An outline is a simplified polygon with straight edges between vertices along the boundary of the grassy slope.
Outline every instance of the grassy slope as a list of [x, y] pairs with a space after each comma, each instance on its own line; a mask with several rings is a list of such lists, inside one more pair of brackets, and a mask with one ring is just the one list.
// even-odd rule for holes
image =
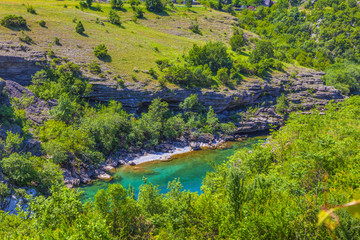
[[[56, 56], [67, 57], [72, 61], [84, 64], [96, 59], [93, 53], [93, 48], [100, 43], [106, 43], [113, 61], [102, 64], [103, 69], [109, 69], [108, 79], [119, 72], [127, 81], [133, 81], [131, 76], [135, 76], [139, 81], [144, 81], [150, 76], [141, 72], [155, 66], [155, 60], [161, 58], [175, 59], [195, 43], [200, 44], [208, 40], [216, 40], [227, 41], [231, 35], [231, 25], [234, 21], [232, 16], [226, 13], [215, 11], [199, 6], [194, 6], [190, 12], [184, 6], [178, 6], [172, 10], [168, 9], [166, 14], [159, 15], [145, 11], [145, 18], [135, 23], [131, 20], [134, 14], [129, 5], [125, 3], [125, 9], [119, 12], [124, 26], [119, 27], [106, 22], [110, 8], [109, 4], [101, 4], [102, 12], [89, 10], [82, 11], [75, 8], [77, 1], [33, 0], [0, 0], [0, 18], [8, 14], [17, 14], [26, 18], [30, 31], [25, 32], [36, 42], [30, 47], [34, 50], [46, 51], [50, 49], [49, 45], [55, 37], [60, 38], [62, 46], [52, 46]], [[7, 42], [13, 45], [22, 44], [18, 39], [20, 33], [0, 26], [0, 42]], [[87, 36], [81, 36], [74, 31], [76, 24], [72, 21], [75, 17], [83, 22]], [[188, 28], [196, 17], [203, 34], [199, 35], [192, 33]], [[38, 15], [27, 13], [23, 3], [33, 5]], [[45, 19], [48, 28], [41, 28], [37, 22]], [[105, 22], [104, 26], [95, 22], [96, 17]], [[133, 71], [134, 67], [138, 69], [137, 73]], [[64, 9], [64, 3], [69, 7]], [[156, 46], [160, 51], [155, 51]]]

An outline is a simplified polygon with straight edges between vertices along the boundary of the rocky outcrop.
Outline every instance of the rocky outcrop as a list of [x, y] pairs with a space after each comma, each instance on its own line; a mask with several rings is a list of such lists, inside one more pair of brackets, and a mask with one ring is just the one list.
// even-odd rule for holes
[[1, 55], [0, 56], [0, 78], [3, 78], [5, 80], [12, 80], [24, 86], [31, 85], [31, 76], [35, 74], [38, 71], [42, 69], [41, 65], [45, 64], [46, 56], [45, 52], [38, 52], [32, 51], [30, 47], [24, 46], [15, 46], [10, 43], [2, 43], [0, 46]]
[[[27, 118], [38, 124], [42, 123], [45, 120], [49, 118], [49, 110], [57, 103], [52, 101], [47, 102], [42, 100], [35, 96], [32, 92], [21, 85], [13, 81], [5, 81], [6, 83], [5, 87], [8, 97], [13, 98], [17, 98], [20, 102], [20, 107], [25, 109], [26, 114]], [[21, 103], [22, 101], [27, 103]], [[26, 102], [25, 98], [27, 99]]]
[[212, 106], [216, 113], [225, 113], [239, 110], [251, 106], [265, 106], [270, 107], [276, 104], [276, 98], [283, 93], [287, 96], [289, 100], [295, 104], [301, 104], [304, 109], [309, 109], [316, 105], [324, 106], [331, 100], [337, 101], [343, 99], [340, 91], [330, 86], [324, 86], [320, 78], [325, 73], [307, 70], [303, 70], [303, 72], [299, 73], [296, 78], [292, 78], [287, 74], [282, 74], [272, 77], [265, 81], [259, 80], [257, 81], [245, 82], [234, 90], [226, 89], [220, 92], [209, 89], [202, 90], [198, 89], [166, 89], [158, 91], [151, 91], [136, 87], [128, 88], [119, 88], [116, 84], [102, 83], [93, 83], [93, 92], [88, 96], [89, 100], [94, 101], [106, 102], [112, 100], [120, 101], [124, 107], [132, 112], [138, 112], [147, 108], [154, 99], [160, 98], [167, 102], [172, 110], [177, 110], [180, 103], [192, 94], [197, 94], [200, 102], [207, 107]]

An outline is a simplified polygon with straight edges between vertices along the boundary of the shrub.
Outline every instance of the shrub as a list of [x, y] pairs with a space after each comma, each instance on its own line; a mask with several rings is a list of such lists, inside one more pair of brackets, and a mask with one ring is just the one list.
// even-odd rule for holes
[[45, 27], [46, 26], [46, 22], [44, 20], [40, 20], [42, 21], [39, 21], [39, 25], [42, 27]]
[[89, 8], [91, 8], [91, 7], [93, 0], [86, 0], [86, 3]]
[[255, 49], [254, 49], [249, 58], [251, 63], [259, 63], [260, 61], [264, 59], [268, 59], [274, 57], [274, 48], [271, 42], [267, 41], [259, 41], [256, 45]]
[[134, 7], [140, 5], [140, 1], [138, 0], [130, 0], [129, 2], [132, 8], [134, 9]]
[[186, 0], [185, 5], [187, 8], [191, 8], [192, 6], [192, 1], [194, 0]]
[[230, 39], [230, 43], [229, 41], [232, 50], [236, 52], [241, 52], [241, 48], [245, 45], [244, 39], [242, 34], [233, 35]]
[[121, 0], [112, 0], [110, 1], [111, 7], [111, 8], [116, 9], [121, 9], [123, 5], [123, 1]]
[[112, 24], [117, 25], [121, 25], [120, 17], [117, 13], [116, 11], [112, 10], [109, 13], [109, 22]]
[[24, 31], [21, 31], [21, 35], [19, 36], [19, 40], [28, 44], [34, 43], [33, 39], [31, 37], [24, 33]]
[[146, 8], [149, 10], [147, 11], [156, 12], [161, 12], [163, 11], [165, 7], [161, 0], [145, 0]]
[[27, 12], [33, 14], [37, 14], [36, 11], [33, 6], [29, 5], [27, 5], [26, 8]]
[[0, 24], [5, 27], [10, 28], [26, 28], [27, 26], [26, 20], [21, 16], [13, 15], [7, 15], [1, 19]]
[[193, 33], [200, 34], [201, 36], [201, 31], [200, 31], [198, 23], [192, 23], [189, 28]]
[[138, 18], [143, 18], [144, 14], [144, 10], [143, 12], [142, 8], [138, 7], [134, 7], [133, 9], [135, 13], [135, 17]]
[[207, 67], [200, 66], [193, 68], [185, 66], [172, 66], [167, 69], [165, 76], [164, 76], [166, 80], [172, 83], [177, 84], [184, 86], [191, 87], [209, 87], [211, 84], [212, 78], [210, 69]]
[[85, 29], [81, 21], [79, 21], [76, 26], [75, 29], [77, 33], [82, 34], [85, 32]]
[[102, 59], [106, 58], [108, 55], [108, 51], [105, 45], [106, 44], [101, 44], [97, 46], [94, 49], [94, 53], [97, 58]]
[[186, 56], [186, 60], [191, 64], [195, 66], [204, 65], [208, 65], [215, 74], [219, 69], [224, 67], [230, 69], [232, 66], [232, 61], [230, 57], [227, 52], [227, 47], [223, 43], [219, 42], [208, 42], [205, 46], [201, 47], [194, 44], [193, 48], [189, 52], [188, 56]]
[[95, 61], [93, 61], [89, 63], [88, 66], [90, 72], [94, 74], [99, 74], [101, 73], [101, 69], [99, 64]]
[[47, 56], [51, 58], [54, 58], [55, 56], [55, 52], [51, 49], [47, 52]]
[[80, 1], [79, 3], [81, 11], [82, 10], [88, 8], [88, 6], [86, 2], [84, 1]]
[[61, 45], [60, 40], [58, 37], [55, 37], [54, 40], [54, 44], [57, 45]]

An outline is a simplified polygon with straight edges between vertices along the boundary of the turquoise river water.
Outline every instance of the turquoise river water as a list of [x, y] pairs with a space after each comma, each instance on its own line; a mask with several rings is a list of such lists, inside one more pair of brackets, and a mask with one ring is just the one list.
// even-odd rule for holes
[[193, 192], [201, 192], [200, 188], [203, 179], [208, 171], [213, 171], [213, 166], [222, 163], [235, 153], [239, 148], [251, 148], [252, 145], [264, 140], [265, 140], [265, 137], [253, 137], [240, 142], [230, 143], [227, 149], [220, 149], [195, 151], [178, 155], [167, 161], [155, 161], [143, 163], [135, 166], [130, 166], [126, 165], [119, 168], [112, 174], [113, 178], [110, 182], [96, 181], [89, 185], [79, 187], [79, 190], [83, 191], [83, 200], [92, 199], [99, 189], [106, 189], [110, 183], [119, 183], [128, 188], [129, 184], [135, 188], [137, 196], [139, 186], [143, 183], [142, 178], [145, 177], [153, 184], [159, 186], [161, 193], [166, 193], [168, 182], [174, 180], [175, 178], [179, 178], [185, 190], [189, 190]]

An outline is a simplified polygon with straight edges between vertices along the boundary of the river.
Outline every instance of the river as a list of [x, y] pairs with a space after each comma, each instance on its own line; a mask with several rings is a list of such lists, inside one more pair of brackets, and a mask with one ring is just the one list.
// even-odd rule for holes
[[152, 161], [133, 166], [126, 165], [119, 168], [112, 174], [113, 178], [110, 182], [96, 181], [89, 185], [79, 187], [78, 189], [84, 192], [82, 199], [87, 200], [93, 198], [96, 193], [99, 189], [106, 189], [110, 183], [119, 183], [128, 188], [129, 184], [135, 188], [135, 192], [137, 196], [139, 187], [143, 182], [143, 177], [147, 177], [148, 181], [155, 185], [158, 185], [161, 193], [166, 193], [168, 182], [174, 180], [175, 178], [179, 178], [185, 190], [189, 190], [193, 192], [201, 192], [200, 188], [203, 179], [208, 171], [213, 171], [214, 166], [224, 162], [240, 148], [251, 148], [252, 145], [265, 140], [267, 138], [263, 136], [261, 137], [257, 137], [249, 138], [241, 142], [229, 143], [229, 147], [225, 149], [203, 150], [190, 152], [175, 156], [171, 159], [166, 161]]

